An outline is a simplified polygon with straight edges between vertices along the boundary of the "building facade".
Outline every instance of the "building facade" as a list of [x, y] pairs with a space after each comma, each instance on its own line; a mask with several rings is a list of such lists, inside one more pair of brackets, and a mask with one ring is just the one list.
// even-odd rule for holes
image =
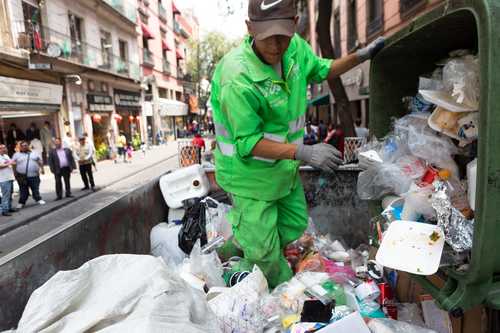
[[[49, 114], [45, 112], [41, 118], [33, 113], [29, 116], [37, 123], [49, 119], [54, 123], [55, 135], [61, 137], [70, 132], [74, 138], [87, 133], [98, 149], [106, 151], [105, 146], [109, 144], [110, 138], [123, 131], [130, 140], [144, 131], [141, 117], [140, 84], [141, 76], [139, 55], [136, 4], [135, 0], [83, 0], [79, 1], [65, 0], [1, 0], [0, 14], [6, 15], [9, 23], [2, 25], [2, 53], [16, 52], [21, 56], [16, 58], [12, 56], [4, 63], [6, 76], [22, 79], [27, 76], [37, 81], [41, 80], [56, 83], [63, 88], [61, 103], [58, 110]], [[16, 119], [11, 111], [8, 116], [16, 123], [26, 126], [25, 122]], [[17, 70], [8, 70], [9, 66]]]
[[[411, 22], [414, 18], [431, 10], [444, 1], [442, 0], [332, 0], [332, 16], [330, 29], [335, 57], [345, 56], [368, 44], [379, 36], [389, 36], [400, 30]], [[342, 80], [350, 101], [354, 121], [360, 121], [362, 126], [368, 126], [369, 86], [370, 61], [366, 61], [342, 76]], [[326, 101], [327, 105], [312, 110], [322, 110], [322, 112], [311, 112], [314, 120], [333, 121], [337, 119], [332, 97], [328, 98], [320, 98], [328, 94], [328, 89], [326, 84], [320, 87], [316, 87], [312, 94], [312, 100], [321, 101]], [[317, 1], [309, 0], [308, 2], [310, 17], [316, 18], [319, 9]], [[316, 41], [315, 20], [310, 25], [309, 35]], [[320, 52], [318, 43], [311, 43], [318, 55]]]
[[196, 19], [192, 20], [178, 9], [172, 0], [138, 0], [138, 7], [140, 30], [139, 42], [142, 56], [142, 85], [145, 98], [144, 104], [145, 114], [149, 138], [155, 141], [169, 139], [175, 137], [178, 129], [182, 129], [186, 126], [188, 119], [188, 107], [185, 90], [185, 60], [187, 56], [187, 41], [192, 37], [193, 25], [197, 24]]

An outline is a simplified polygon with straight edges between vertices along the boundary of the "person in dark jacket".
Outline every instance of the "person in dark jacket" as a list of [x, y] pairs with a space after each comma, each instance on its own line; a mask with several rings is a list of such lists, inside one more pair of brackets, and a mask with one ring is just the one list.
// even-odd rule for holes
[[76, 169], [76, 164], [73, 156], [73, 152], [68, 148], [63, 148], [62, 144], [61, 139], [57, 138], [55, 140], [55, 148], [50, 150], [48, 158], [48, 162], [50, 170], [54, 174], [56, 183], [56, 188], [57, 200], [62, 200], [62, 187], [61, 176], [64, 180], [66, 193], [66, 197], [69, 198], [73, 197], [71, 193], [70, 177], [73, 170]]
[[11, 124], [9, 129], [7, 132], [7, 141], [8, 153], [11, 157], [14, 153], [17, 142], [21, 141], [25, 139], [24, 133], [19, 129], [17, 128], [16, 124], [12, 123]]
[[37, 127], [35, 123], [31, 123], [30, 128], [27, 129], [25, 138], [27, 141], [31, 141], [36, 138], [36, 139], [40, 139], [40, 131]]

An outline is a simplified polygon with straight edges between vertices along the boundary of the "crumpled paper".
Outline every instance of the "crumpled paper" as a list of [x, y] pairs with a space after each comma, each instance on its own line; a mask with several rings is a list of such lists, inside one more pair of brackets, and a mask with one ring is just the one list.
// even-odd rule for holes
[[474, 220], [467, 220], [461, 213], [461, 212], [452, 206], [451, 201], [447, 192], [447, 185], [443, 182], [434, 182], [435, 190], [431, 198], [431, 206], [435, 209], [437, 217], [438, 225], [443, 228], [445, 236], [445, 241], [457, 252], [462, 252], [471, 250], [473, 242]]

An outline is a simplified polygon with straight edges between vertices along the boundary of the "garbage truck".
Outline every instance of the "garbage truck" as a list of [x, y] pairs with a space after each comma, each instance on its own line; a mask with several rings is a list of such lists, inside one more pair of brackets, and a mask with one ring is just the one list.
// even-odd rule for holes
[[[416, 281], [422, 294], [429, 294], [444, 309], [456, 317], [466, 316], [473, 311], [474, 315], [462, 324], [461, 332], [478, 332], [465, 329], [466, 325], [478, 328], [483, 311], [477, 312], [477, 307], [487, 306], [491, 332], [499, 331], [496, 309], [500, 308], [499, 288], [500, 260], [497, 237], [500, 233], [500, 215], [497, 207], [500, 202], [500, 155], [497, 151], [500, 140], [500, 113], [497, 109], [500, 99], [496, 91], [500, 85], [500, 72], [496, 69], [500, 55], [500, 23], [500, 7], [497, 0], [448, 0], [432, 11], [413, 21], [405, 28], [389, 38], [387, 45], [371, 63], [370, 86], [370, 132], [381, 139], [390, 131], [392, 119], [403, 117], [407, 109], [402, 106], [404, 97], [416, 95], [420, 76], [433, 70], [436, 64], [453, 50], [468, 49], [477, 53], [480, 65], [480, 126], [478, 150], [475, 225], [469, 268], [465, 272], [445, 268], [431, 278], [416, 275], [408, 276], [408, 281]], [[168, 219], [168, 208], [158, 185], [160, 174], [154, 180], [132, 189], [126, 194], [107, 203], [105, 208], [81, 216], [0, 258], [0, 330], [15, 327], [32, 292], [60, 270], [76, 269], [89, 260], [105, 254], [118, 253], [150, 254], [150, 231], [157, 224]], [[333, 174], [325, 174], [307, 167], [300, 168], [311, 217], [319, 231], [340, 237], [352, 247], [368, 242], [371, 218], [380, 213], [380, 202], [366, 202], [357, 196], [357, 181], [360, 170], [357, 166], [345, 166]], [[207, 170], [213, 189], [217, 188], [213, 170]]]

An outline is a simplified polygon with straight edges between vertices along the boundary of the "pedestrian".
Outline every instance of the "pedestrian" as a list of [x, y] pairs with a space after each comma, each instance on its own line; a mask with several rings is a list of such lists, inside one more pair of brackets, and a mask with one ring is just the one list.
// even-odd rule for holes
[[375, 55], [384, 46], [384, 39], [379, 39], [354, 53], [333, 61], [317, 57], [305, 40], [295, 33], [298, 19], [294, 0], [269, 1], [249, 0], [247, 25], [249, 33], [239, 47], [225, 55], [217, 66], [212, 80], [211, 103], [217, 130], [216, 137], [218, 148], [215, 155], [215, 169], [217, 183], [232, 196], [233, 207], [228, 216], [234, 235], [235, 244], [242, 249], [244, 257], [231, 269], [250, 272], [256, 263], [267, 278], [269, 287], [273, 288], [292, 277], [292, 271], [282, 251], [287, 245], [301, 237], [307, 226], [308, 217], [306, 201], [298, 170], [301, 162], [326, 171], [335, 170], [342, 161], [339, 152], [332, 146], [320, 143], [311, 146], [303, 144], [308, 85], [337, 77]]
[[18, 142], [24, 140], [24, 136], [23, 132], [19, 129], [17, 127], [15, 123], [11, 123], [8, 131], [7, 132], [7, 136], [6, 141], [8, 150], [8, 154], [11, 156], [14, 154], [16, 146]]
[[356, 126], [355, 128], [356, 136], [362, 138], [368, 138], [369, 136], [369, 129], [363, 126], [362, 125], [361, 119], [357, 119], [359, 120], [356, 120]]
[[317, 134], [312, 127], [312, 123], [308, 122], [305, 129], [303, 143], [305, 145], [313, 145], [318, 143], [318, 138]]
[[92, 156], [92, 160], [91, 163], [97, 173], [96, 159], [97, 161], [96, 154], [96, 149], [93, 141], [91, 140], [89, 140], [88, 133], [86, 132], [84, 132], [83, 135], [85, 137], [86, 141], [91, 147], [94, 153]]
[[201, 163], [201, 160], [202, 152], [204, 152], [206, 148], [204, 139], [202, 137], [199, 133], [196, 133], [194, 136], [193, 140], [192, 138], [192, 144], [196, 149], [197, 155], [197, 159], [198, 163]]
[[345, 136], [342, 128], [343, 127], [338, 124], [334, 126], [332, 124], [330, 128], [329, 129], [328, 134], [324, 141], [324, 143], [328, 144], [334, 147], [340, 152], [341, 152], [343, 158], [344, 150], [344, 142]]
[[55, 131], [52, 127], [49, 121], [45, 121], [43, 126], [40, 130], [40, 139], [42, 143], [43, 149], [43, 158], [44, 162], [46, 162], [48, 157], [48, 153], [52, 147], [53, 141], [55, 137]]
[[73, 156], [73, 152], [69, 148], [65, 148], [62, 143], [60, 138], [56, 138], [54, 142], [55, 148], [49, 152], [48, 161], [49, 167], [55, 178], [56, 192], [56, 201], [62, 199], [62, 184], [61, 177], [64, 181], [65, 193], [67, 198], [72, 198], [73, 196], [71, 192], [70, 178], [73, 170], [76, 169], [76, 164]]
[[67, 148], [71, 150], [73, 150], [75, 145], [75, 143], [72, 136], [71, 132], [66, 132], [65, 136], [62, 141], [62, 146], [63, 148]]
[[141, 147], [141, 151], [142, 151], [145, 158], [146, 154], [147, 147], [145, 143], [145, 142], [142, 141], [141, 144], [140, 149]]
[[126, 152], [127, 156], [127, 160], [130, 164], [132, 161], [133, 153], [133, 149], [130, 142], [127, 145]]
[[87, 142], [85, 137], [81, 136], [79, 139], [79, 145], [76, 151], [76, 155], [78, 158], [79, 169], [82, 180], [84, 184], [84, 188], [82, 188], [82, 191], [90, 189], [95, 192], [95, 185], [92, 170], [92, 159], [94, 154], [93, 145]]
[[43, 156], [43, 147], [42, 143], [39, 138], [35, 137], [33, 137], [30, 142], [30, 150], [34, 152], [35, 152], [41, 156]]
[[120, 132], [119, 136], [116, 143], [118, 151], [118, 155], [123, 158], [123, 162], [126, 163], [126, 154], [127, 140], [123, 132]]
[[26, 130], [26, 134], [25, 138], [27, 141], [31, 141], [35, 138], [41, 139], [40, 138], [40, 130], [39, 130], [34, 122], [33, 121], [30, 125], [30, 127]]
[[23, 208], [29, 196], [29, 191], [31, 191], [33, 198], [39, 205], [44, 205], [45, 203], [41, 196], [39, 191], [40, 181], [40, 174], [44, 174], [43, 163], [43, 158], [36, 152], [32, 152], [29, 147], [29, 143], [26, 141], [21, 141], [20, 146], [20, 151], [14, 154], [12, 160], [16, 163], [15, 173], [15, 177], [18, 183], [20, 192], [19, 203], [17, 207], [19, 209]]
[[11, 212], [15, 212], [18, 210], [12, 208], [12, 202], [13, 184], [15, 179], [13, 169], [15, 162], [8, 157], [7, 152], [7, 148], [5, 144], [0, 144], [0, 190], [2, 195], [1, 206], [1, 210], [2, 216], [11, 216]]

